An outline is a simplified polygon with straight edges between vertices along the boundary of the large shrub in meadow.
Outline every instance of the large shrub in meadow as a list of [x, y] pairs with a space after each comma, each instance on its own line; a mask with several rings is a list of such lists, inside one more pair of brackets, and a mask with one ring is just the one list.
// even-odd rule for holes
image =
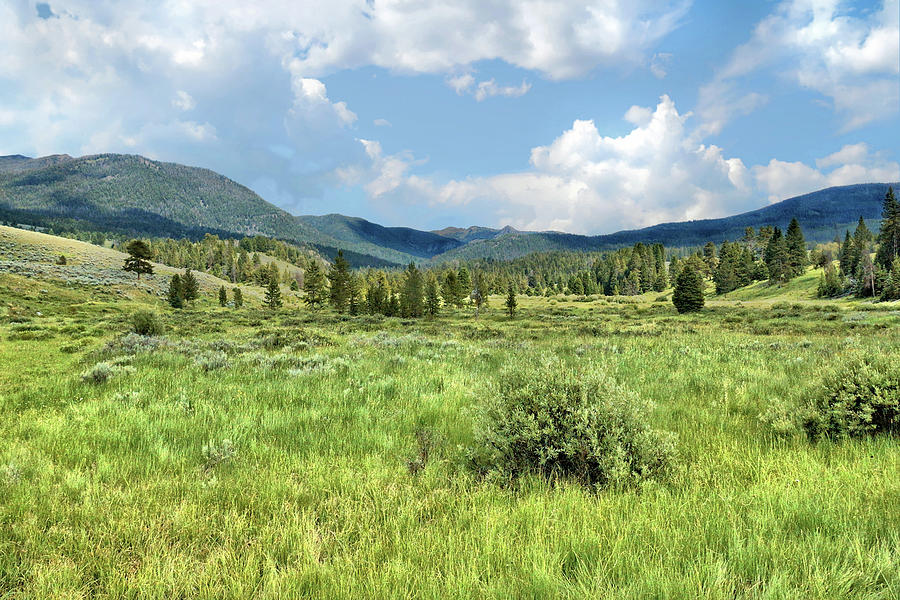
[[810, 400], [803, 414], [803, 425], [810, 438], [817, 439], [825, 437], [834, 438], [855, 437], [882, 432], [900, 434], [900, 364], [885, 357], [859, 356], [847, 360], [824, 376], [817, 392]]
[[133, 315], [132, 322], [134, 333], [144, 336], [156, 336], [163, 333], [163, 326], [159, 318], [154, 312], [145, 310], [140, 310]]
[[674, 450], [673, 435], [653, 430], [647, 423], [652, 405], [603, 374], [581, 374], [567, 370], [557, 365], [509, 372], [502, 376], [493, 393], [480, 405], [475, 415], [474, 442], [467, 452], [471, 464], [481, 475], [495, 472], [507, 477], [516, 477], [526, 473], [536, 473], [552, 478], [572, 478], [590, 486], [618, 485], [664, 475], [672, 465]]

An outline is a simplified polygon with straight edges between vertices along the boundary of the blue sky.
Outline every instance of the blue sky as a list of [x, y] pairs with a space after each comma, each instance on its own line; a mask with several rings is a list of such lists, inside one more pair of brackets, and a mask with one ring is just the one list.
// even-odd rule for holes
[[377, 1], [294, 2], [58, 0], [45, 3], [0, 1], [0, 106], [0, 154], [27, 154], [125, 152], [214, 169], [248, 186], [293, 214], [345, 213], [387, 224], [427, 228], [480, 225], [602, 233], [661, 222], [732, 214], [830, 185], [899, 179], [900, 38], [898, 0], [859, 3], [822, 0], [739, 2], [672, 0], [606, 0], [546, 3], [537, 0]]

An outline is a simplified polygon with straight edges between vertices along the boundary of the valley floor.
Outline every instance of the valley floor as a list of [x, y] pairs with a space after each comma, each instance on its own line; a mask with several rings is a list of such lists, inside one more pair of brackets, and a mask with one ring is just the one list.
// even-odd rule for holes
[[[900, 347], [900, 305], [769, 297], [715, 300], [701, 313], [684, 317], [658, 296], [577, 301], [520, 297], [521, 315], [507, 319], [498, 296], [481, 318], [463, 310], [419, 321], [317, 314], [294, 305], [274, 313], [252, 305], [239, 310], [214, 306], [210, 293], [193, 308], [173, 313], [158, 296], [116, 281], [106, 286], [0, 269], [0, 598], [397, 598], [898, 598], [900, 590], [900, 439], [883, 436], [851, 441], [811, 443], [799, 430], [776, 433], [761, 418], [795, 405], [812, 392], [821, 373], [853, 353], [897, 354]], [[550, 356], [580, 371], [603, 371], [653, 403], [652, 426], [677, 435], [677, 471], [667, 479], [619, 489], [589, 490], [573, 482], [527, 477], [513, 484], [473, 475], [464, 452], [472, 440], [472, 409], [493, 391], [498, 373], [547, 361]], [[168, 330], [159, 338], [128, 335], [131, 314], [149, 306], [161, 314]], [[81, 377], [106, 362], [110, 377]]]

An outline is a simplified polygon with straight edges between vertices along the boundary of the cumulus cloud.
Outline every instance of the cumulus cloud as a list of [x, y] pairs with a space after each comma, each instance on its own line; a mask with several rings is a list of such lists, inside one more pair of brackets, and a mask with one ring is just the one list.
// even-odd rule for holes
[[550, 144], [531, 149], [530, 171], [441, 182], [411, 174], [411, 155], [384, 157], [380, 149], [366, 143], [374, 164], [369, 191], [376, 200], [417, 203], [426, 198], [433, 206], [491, 206], [495, 223], [525, 229], [597, 233], [645, 226], [661, 222], [722, 216], [758, 207], [763, 198], [774, 201], [828, 186], [868, 181], [892, 181], [900, 178], [900, 165], [877, 153], [872, 153], [865, 144], [849, 145], [819, 160], [815, 168], [800, 162], [786, 162], [774, 159], [767, 164], [749, 167], [738, 157], [728, 157], [718, 146], [699, 143], [688, 125], [690, 114], [680, 114], [670, 97], [663, 95], [655, 108], [632, 106], [623, 117], [635, 127], [627, 134], [617, 137], [602, 135], [592, 120], [578, 120]]
[[638, 64], [646, 51], [681, 22], [690, 5], [689, 1], [643, 0], [632, 1], [616, 0], [564, 1], [547, 3], [542, 0], [504, 0], [488, 3], [475, 0], [450, 3], [433, 1], [412, 3], [393, 1], [370, 4], [360, 11], [354, 3], [340, 4], [326, 13], [342, 16], [340, 22], [320, 17], [316, 27], [289, 19], [300, 31], [295, 40], [303, 49], [305, 67], [313, 74], [370, 64], [403, 71], [439, 73], [483, 60], [499, 59], [518, 67], [539, 71], [553, 80], [582, 76], [599, 65], [617, 65], [623, 61]]
[[[602, 66], [642, 65], [655, 44], [680, 24], [690, 0], [570, 0], [548, 4], [542, 0], [423, 2], [335, 0], [326, 11], [310, 0], [295, 2], [216, 0], [117, 3], [88, 0], [59, 0], [48, 3], [0, 2], [0, 55], [0, 152], [39, 154], [55, 153], [134, 152], [217, 169], [248, 185], [259, 183], [273, 199], [293, 198], [289, 210], [312, 210], [314, 199], [354, 168], [366, 170], [371, 159], [356, 139], [357, 114], [342, 100], [328, 97], [323, 76], [345, 69], [373, 65], [396, 72], [445, 74], [466, 73], [479, 61], [499, 60], [556, 79], [576, 78]], [[523, 95], [531, 84], [468, 80], [464, 74], [456, 86], [478, 100]]]
[[713, 81], [701, 88], [697, 111], [704, 123], [702, 129], [704, 133], [718, 133], [727, 121], [734, 116], [752, 111], [764, 102], [764, 97], [752, 92], [741, 92], [738, 83], [765, 67], [779, 74], [781, 78], [818, 93], [829, 101], [843, 121], [843, 131], [849, 131], [871, 122], [896, 114], [900, 103], [900, 85], [897, 77], [900, 72], [900, 26], [898, 22], [899, 0], [883, 0], [880, 11], [852, 13], [838, 0], [787, 0], [755, 27], [750, 40], [738, 47]]

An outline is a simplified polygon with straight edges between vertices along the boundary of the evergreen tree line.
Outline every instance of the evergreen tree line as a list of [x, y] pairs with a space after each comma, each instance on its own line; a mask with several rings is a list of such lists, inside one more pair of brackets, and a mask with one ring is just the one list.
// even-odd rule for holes
[[[208, 233], [202, 240], [194, 242], [188, 239], [157, 239], [147, 242], [151, 252], [151, 259], [176, 268], [185, 268], [208, 273], [236, 284], [249, 283], [265, 286], [271, 277], [272, 269], [271, 261], [262, 261], [263, 254], [286, 262], [305, 270], [311, 262], [317, 260], [311, 251], [277, 240], [261, 236], [248, 237], [240, 240], [224, 239]], [[298, 277], [286, 268], [277, 273], [281, 282], [289, 285]], [[291, 286], [297, 290], [302, 283], [301, 279]], [[124, 249], [123, 245], [117, 244], [118, 249]]]
[[[505, 294], [511, 284], [517, 292], [530, 296], [539, 295], [550, 296], [558, 294], [579, 295], [635, 295], [650, 291], [660, 291], [669, 285], [666, 261], [666, 249], [660, 244], [650, 245], [639, 243], [632, 247], [603, 252], [555, 251], [536, 253], [510, 260], [479, 259], [463, 262], [459, 269], [465, 267], [468, 273], [479, 273], [483, 280], [485, 289], [491, 294]], [[458, 270], [454, 267], [434, 267], [439, 281], [444, 281], [449, 273]]]
[[486, 305], [490, 291], [482, 274], [478, 274], [473, 278], [466, 267], [461, 267], [458, 271], [449, 269], [422, 271], [412, 262], [401, 272], [370, 269], [364, 272], [353, 272], [340, 250], [326, 273], [315, 262], [311, 263], [304, 276], [304, 302], [313, 309], [318, 309], [327, 304], [340, 313], [359, 314], [377, 314], [410, 318], [437, 315], [442, 307], [450, 306], [459, 307], [470, 305], [479, 311]]
[[891, 187], [883, 200], [882, 220], [879, 234], [875, 237], [861, 216], [853, 235], [848, 229], [837, 253], [837, 269], [833, 264], [831, 255], [826, 251], [822, 256], [823, 274], [820, 279], [818, 294], [823, 297], [831, 297], [850, 292], [860, 297], [879, 297], [884, 300], [900, 299], [900, 205]]
[[807, 245], [798, 221], [793, 219], [784, 235], [778, 227], [763, 226], [758, 231], [751, 227], [746, 228], [744, 236], [738, 241], [725, 241], [718, 247], [710, 241], [701, 249], [688, 257], [675, 257], [669, 262], [670, 284], [675, 286], [682, 269], [687, 265], [704, 277], [712, 280], [717, 294], [724, 294], [757, 281], [768, 280], [773, 283], [784, 283], [804, 272], [809, 263]]

